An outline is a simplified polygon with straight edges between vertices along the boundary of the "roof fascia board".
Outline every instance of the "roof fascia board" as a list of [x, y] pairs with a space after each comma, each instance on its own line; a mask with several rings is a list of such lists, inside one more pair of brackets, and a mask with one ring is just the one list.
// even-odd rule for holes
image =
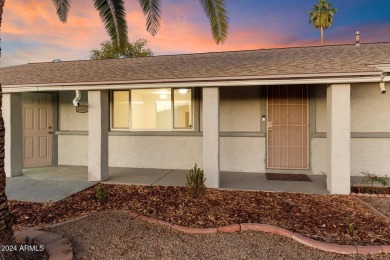
[[3, 93], [33, 92], [44, 91], [54, 91], [77, 90], [90, 90], [113, 89], [161, 88], [199, 87], [203, 87], [246, 86], [277, 85], [309, 84], [334, 84], [357, 83], [372, 83], [379, 82], [383, 79], [376, 72], [376, 76], [362, 77], [319, 78], [309, 79], [267, 79], [245, 80], [219, 81], [200, 81], [178, 82], [161, 82], [157, 83], [149, 82], [145, 83], [113, 82], [111, 83], [107, 82], [95, 83], [91, 84], [87, 83], [58, 84], [32, 85], [2, 85]]
[[331, 73], [315, 74], [311, 74], [275, 75], [253, 76], [226, 77], [219, 77], [197, 78], [161, 79], [153, 80], [139, 80], [121, 81], [99, 82], [82, 82], [60, 83], [38, 84], [34, 84], [14, 85], [17, 86], [29, 86], [33, 87], [38, 86], [44, 86], [48, 85], [52, 86], [57, 85], [65, 86], [74, 85], [89, 85], [122, 84], [136, 84], [141, 83], [145, 84], [154, 83], [180, 82], [188, 82], [211, 81], [221, 81], [242, 80], [269, 79], [267, 80], [276, 79], [296, 79], [300, 78], [305, 79], [324, 78], [341, 77], [357, 77], [376, 76], [380, 75], [380, 71], [378, 68], [378, 72], [370, 72], [348, 73]]

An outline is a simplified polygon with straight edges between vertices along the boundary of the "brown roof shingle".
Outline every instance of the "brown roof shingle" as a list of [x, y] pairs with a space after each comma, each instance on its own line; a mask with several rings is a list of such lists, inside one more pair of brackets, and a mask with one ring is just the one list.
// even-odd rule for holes
[[304, 74], [341, 73], [353, 73], [380, 72], [376, 68], [367, 65], [378, 64], [390, 64], [390, 42], [388, 43], [377, 43], [363, 44], [359, 47], [352, 45], [337, 45], [272, 49], [192, 54], [156, 56], [152, 57], [118, 59], [96, 60], [68, 61], [55, 63], [51, 62], [36, 63], [0, 68], [0, 82], [4, 85], [18, 85], [64, 83], [139, 81], [147, 80], [160, 81], [172, 79], [188, 79], [236, 77], [245, 76], [259, 77], [266, 76]]

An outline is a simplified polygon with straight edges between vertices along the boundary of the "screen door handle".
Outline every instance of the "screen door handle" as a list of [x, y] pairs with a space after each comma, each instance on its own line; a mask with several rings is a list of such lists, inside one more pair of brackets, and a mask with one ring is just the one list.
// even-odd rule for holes
[[272, 121], [268, 121], [270, 122], [267, 122], [267, 128], [268, 130], [272, 130]]

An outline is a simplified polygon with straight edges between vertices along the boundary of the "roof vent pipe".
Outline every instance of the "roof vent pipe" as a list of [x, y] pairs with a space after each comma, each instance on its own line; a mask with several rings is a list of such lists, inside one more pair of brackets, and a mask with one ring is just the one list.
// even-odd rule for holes
[[358, 31], [356, 31], [355, 36], [355, 46], [359, 47], [360, 45], [360, 32]]
[[75, 90], [76, 96], [73, 101], [73, 105], [77, 107], [80, 106], [79, 102], [81, 98], [81, 91], [79, 90]]

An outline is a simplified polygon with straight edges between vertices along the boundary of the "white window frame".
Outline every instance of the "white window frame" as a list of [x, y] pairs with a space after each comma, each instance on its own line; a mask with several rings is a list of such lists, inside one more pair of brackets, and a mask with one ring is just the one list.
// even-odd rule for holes
[[[115, 90], [111, 90], [109, 95], [110, 103], [110, 131], [121, 132], [130, 132], [128, 131], [135, 132], [189, 132], [194, 131], [194, 124], [195, 120], [194, 115], [195, 115], [194, 108], [194, 87], [183, 87], [179, 88], [169, 88], [171, 92], [171, 129], [132, 129], [132, 108], [131, 104], [132, 96], [132, 89], [128, 89], [129, 93], [129, 128], [113, 128], [113, 99], [114, 97], [113, 92], [118, 91], [126, 91], [121, 89]], [[192, 121], [191, 128], [174, 128], [174, 90], [183, 88], [187, 88], [191, 90], [191, 115]], [[162, 89], [160, 88], [152, 88], [155, 89]], [[148, 87], [143, 89], [149, 89]]]

